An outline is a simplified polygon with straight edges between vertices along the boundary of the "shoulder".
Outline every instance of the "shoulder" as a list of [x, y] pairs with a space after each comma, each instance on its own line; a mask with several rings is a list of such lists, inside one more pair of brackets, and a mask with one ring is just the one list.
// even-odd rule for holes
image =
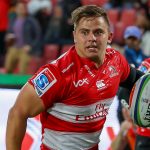
[[121, 57], [122, 55], [119, 51], [114, 49], [115, 48], [107, 48], [106, 51], [106, 56], [111, 58], [116, 57]]
[[128, 64], [126, 58], [122, 55], [124, 54], [122, 54], [117, 50], [116, 50], [113, 48], [108, 48], [106, 51], [106, 55], [107, 59], [112, 61], [114, 63], [119, 65], [117, 66], [125, 66], [123, 65]]
[[52, 62], [51, 61], [51, 65], [57, 69], [60, 73], [61, 75], [65, 74], [65, 72], [69, 71], [71, 68], [72, 70], [72, 68], [75, 64], [75, 57], [74, 59], [75, 55], [75, 51], [74, 47], [73, 47], [69, 49], [66, 53], [62, 54], [59, 58]]

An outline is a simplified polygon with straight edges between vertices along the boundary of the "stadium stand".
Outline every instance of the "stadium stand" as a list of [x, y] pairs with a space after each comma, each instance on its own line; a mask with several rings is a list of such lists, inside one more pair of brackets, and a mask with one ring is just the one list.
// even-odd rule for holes
[[42, 60], [42, 58], [38, 57], [32, 57], [29, 63], [27, 70], [27, 74], [34, 74], [43, 63]]
[[46, 46], [45, 44], [44, 51], [43, 59], [45, 63], [49, 61], [51, 61], [57, 58], [58, 57], [59, 49], [59, 45], [55, 44], [47, 44]]
[[134, 9], [123, 9], [121, 15], [120, 21], [123, 22], [126, 27], [132, 25], [134, 25], [136, 20], [136, 10]]
[[65, 44], [67, 45], [63, 45], [61, 49], [61, 54], [62, 54], [68, 51], [71, 46], [74, 46], [71, 44]]
[[118, 9], [111, 8], [113, 9], [109, 9], [107, 12], [109, 18], [111, 23], [112, 23], [113, 27], [119, 20], [120, 13]]
[[90, 5], [90, 4], [102, 6], [107, 3], [108, 0], [81, 0], [82, 5]]
[[114, 35], [113, 42], [118, 43], [116, 44], [121, 44], [122, 46], [123, 42], [123, 34], [125, 29], [125, 25], [124, 22], [117, 22], [114, 27]]

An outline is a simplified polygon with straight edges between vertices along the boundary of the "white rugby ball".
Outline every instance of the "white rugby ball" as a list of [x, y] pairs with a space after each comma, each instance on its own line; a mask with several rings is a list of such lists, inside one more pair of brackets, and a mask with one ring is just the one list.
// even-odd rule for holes
[[130, 115], [134, 123], [141, 127], [150, 127], [150, 74], [145, 74], [140, 78], [138, 79], [133, 87], [131, 92], [129, 101], [130, 111]]

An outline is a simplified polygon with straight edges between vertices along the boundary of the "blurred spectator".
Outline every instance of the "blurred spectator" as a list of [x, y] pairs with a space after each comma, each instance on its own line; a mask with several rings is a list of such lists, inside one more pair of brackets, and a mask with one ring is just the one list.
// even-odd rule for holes
[[60, 5], [56, 5], [54, 8], [54, 10], [49, 22], [49, 23], [45, 37], [45, 39], [44, 39], [46, 44], [49, 43], [53, 43], [62, 45], [65, 44], [70, 43], [70, 41], [73, 42], [72, 37], [71, 39], [72, 31], [69, 35], [68, 32], [69, 26], [63, 16], [63, 10], [61, 6]]
[[33, 14], [35, 14], [40, 10], [44, 8], [46, 8], [49, 12], [50, 10], [51, 12], [52, 8], [51, 0], [30, 0], [27, 5], [29, 14], [35, 15]]
[[145, 13], [138, 13], [137, 18], [136, 25], [142, 30], [143, 34], [141, 41], [141, 46], [143, 50], [143, 52], [146, 56], [150, 57], [150, 21], [146, 15]]
[[140, 47], [140, 41], [142, 37], [142, 33], [140, 29], [138, 27], [134, 26], [130, 26], [128, 27], [127, 27], [124, 34], [125, 44], [124, 54], [128, 62], [128, 63], [133, 65], [137, 68], [146, 57], [143, 53], [143, 51]]
[[71, 39], [70, 43], [72, 44], [73, 38], [72, 34], [73, 28], [71, 17], [71, 12], [76, 9], [76, 8], [81, 6], [82, 5], [81, 0], [60, 0], [58, 4], [62, 7], [63, 11], [63, 19], [64, 19], [66, 23], [66, 27], [64, 33], [65, 31], [66, 37], [67, 39]]
[[44, 11], [44, 9], [40, 9], [35, 15], [35, 18], [38, 22], [40, 26], [41, 30], [41, 36], [42, 34], [41, 38], [43, 39], [44, 35], [45, 36], [47, 28], [48, 28], [48, 24], [50, 19], [50, 15], [47, 15]]
[[143, 51], [146, 56], [150, 57], [150, 30], [148, 30], [144, 32], [141, 44], [141, 47], [145, 50]]
[[38, 55], [38, 53], [40, 53], [39, 45], [38, 45], [40, 38], [41, 35], [40, 28], [37, 21], [31, 16], [30, 17], [27, 13], [27, 10], [25, 4], [21, 2], [18, 2], [16, 6], [16, 17], [10, 27], [10, 30], [8, 30], [12, 32], [7, 33], [6, 37], [6, 41], [9, 43], [9, 41], [13, 39], [13, 43], [12, 41], [11, 44], [8, 44], [8, 46], [5, 63], [6, 72], [8, 73], [12, 73], [16, 67], [19, 61], [19, 72], [20, 74], [24, 74], [26, 73], [28, 64], [30, 60], [30, 54], [34, 55]]
[[108, 2], [103, 6], [107, 9], [114, 8], [121, 9], [119, 10], [124, 9], [128, 9], [133, 8], [135, 4], [137, 1], [138, 0], [118, 0], [120, 1], [112, 0], [108, 0]]
[[48, 26], [48, 24], [50, 17], [52, 9], [52, 5], [50, 0], [31, 0], [28, 5], [29, 12], [32, 14], [34, 14], [35, 17], [39, 23], [42, 33], [42, 40], [44, 36]]
[[[11, 4], [9, 11], [8, 18], [9, 22], [8, 26], [8, 30], [10, 29], [11, 23], [12, 25], [16, 17], [16, 13], [15, 9], [17, 2], [15, 1], [14, 0]], [[7, 30], [7, 32], [8, 32], [8, 31]]]
[[76, 8], [81, 6], [82, 4], [80, 0], [74, 0], [76, 1], [72, 0], [61, 0], [57, 3], [60, 5], [61, 5], [62, 9], [66, 11], [62, 12], [64, 13], [65, 17], [69, 19], [70, 18], [71, 20], [71, 12], [76, 9]]
[[[28, 8], [30, 13], [34, 15], [35, 18], [40, 26], [41, 32], [41, 37], [39, 43], [39, 47], [43, 50], [44, 48], [44, 38], [48, 28], [48, 24], [50, 19], [53, 7], [51, 1], [49, 0], [31, 0], [28, 4]], [[40, 56], [44, 55], [43, 54], [43, 52], [42, 50]], [[36, 8], [34, 9], [31, 8]]]
[[149, 20], [150, 18], [150, 3], [149, 5], [150, 1], [148, 0], [137, 0], [139, 4], [139, 7], [144, 10], [145, 14], [146, 12], [146, 16]]
[[9, 4], [9, 0], [0, 0], [0, 67], [4, 66], [3, 65], [4, 58], [5, 52], [5, 40], [4, 42], [6, 32], [8, 27], [8, 18]]

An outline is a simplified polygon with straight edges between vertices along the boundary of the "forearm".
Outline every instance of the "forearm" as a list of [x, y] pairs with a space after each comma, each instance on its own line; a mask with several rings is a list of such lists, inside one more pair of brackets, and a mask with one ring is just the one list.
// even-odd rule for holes
[[9, 113], [7, 125], [6, 138], [6, 149], [9, 150], [21, 150], [21, 146], [23, 138], [25, 134], [26, 129], [27, 119], [21, 116], [22, 115], [18, 113], [20, 112], [14, 111], [12, 108]]
[[112, 142], [111, 145], [111, 149], [114, 150], [120, 150], [124, 149], [125, 146], [127, 142], [125, 138], [126, 138], [123, 133], [124, 132], [120, 131], [117, 136]]

